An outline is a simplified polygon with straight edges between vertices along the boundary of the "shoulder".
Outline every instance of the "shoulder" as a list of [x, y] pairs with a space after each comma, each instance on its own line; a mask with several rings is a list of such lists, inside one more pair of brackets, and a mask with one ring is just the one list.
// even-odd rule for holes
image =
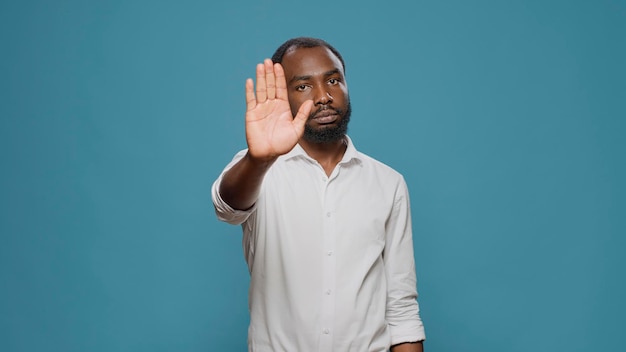
[[374, 172], [384, 177], [404, 182], [404, 179], [402, 174], [390, 166], [364, 153], [357, 151], [357, 156], [359, 160], [363, 167], [369, 171]]
[[386, 176], [388, 178], [403, 180], [403, 176], [397, 171], [388, 165], [383, 162], [376, 159], [364, 153], [357, 149], [352, 140], [349, 136], [345, 136], [348, 143], [348, 147], [346, 153], [348, 158], [354, 160], [358, 160], [358, 162], [363, 168], [369, 172], [373, 172], [382, 176]]

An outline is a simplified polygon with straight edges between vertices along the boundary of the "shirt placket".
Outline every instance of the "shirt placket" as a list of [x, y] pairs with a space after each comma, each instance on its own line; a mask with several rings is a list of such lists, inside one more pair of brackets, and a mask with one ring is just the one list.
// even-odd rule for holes
[[323, 273], [323, 279], [319, 294], [321, 297], [321, 325], [319, 351], [329, 352], [333, 350], [333, 342], [335, 315], [336, 262], [335, 243], [335, 216], [332, 198], [332, 178], [329, 178], [324, 175], [322, 188], [323, 192], [322, 203], [323, 201], [323, 255], [322, 267]]

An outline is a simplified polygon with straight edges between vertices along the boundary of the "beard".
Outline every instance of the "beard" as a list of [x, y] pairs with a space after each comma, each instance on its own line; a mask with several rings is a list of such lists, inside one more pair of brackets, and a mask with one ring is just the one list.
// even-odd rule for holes
[[[339, 141], [346, 135], [351, 114], [351, 104], [349, 98], [346, 110], [340, 109], [333, 109], [341, 118], [338, 124], [334, 126], [323, 126], [317, 129], [312, 128], [309, 124], [305, 124], [305, 128], [303, 137], [306, 141], [314, 143], [326, 143]], [[321, 110], [317, 110], [311, 113], [309, 119], [310, 119]]]

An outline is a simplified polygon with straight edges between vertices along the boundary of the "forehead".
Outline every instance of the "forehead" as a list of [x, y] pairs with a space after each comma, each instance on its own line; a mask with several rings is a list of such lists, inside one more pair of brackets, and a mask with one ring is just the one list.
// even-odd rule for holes
[[327, 72], [334, 70], [339, 70], [343, 76], [343, 67], [340, 60], [326, 47], [321, 46], [310, 48], [293, 48], [288, 50], [283, 57], [282, 64], [288, 81], [295, 76], [312, 76], [323, 75]]

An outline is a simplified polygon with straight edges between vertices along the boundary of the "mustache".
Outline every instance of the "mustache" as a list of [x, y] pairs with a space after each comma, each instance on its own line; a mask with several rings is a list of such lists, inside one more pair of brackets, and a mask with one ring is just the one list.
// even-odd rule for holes
[[326, 106], [323, 106], [316, 110], [317, 111], [312, 111], [309, 116], [309, 119], [312, 119], [323, 113], [324, 114], [336, 114], [342, 116], [343, 116], [343, 112], [344, 113], [342, 109], [337, 109]]

